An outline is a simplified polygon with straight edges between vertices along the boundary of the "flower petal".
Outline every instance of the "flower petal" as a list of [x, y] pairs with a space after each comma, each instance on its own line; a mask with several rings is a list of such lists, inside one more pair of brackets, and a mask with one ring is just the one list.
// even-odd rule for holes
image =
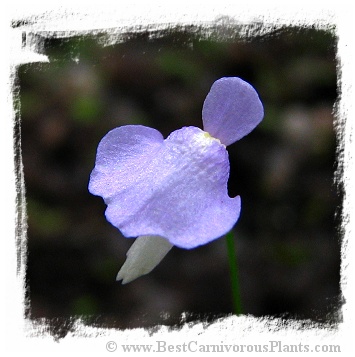
[[117, 275], [116, 280], [122, 280], [122, 284], [128, 283], [143, 275], [147, 274], [154, 269], [171, 249], [174, 246], [164, 238], [157, 236], [141, 236], [136, 239], [130, 248], [127, 253], [127, 258]]
[[227, 146], [235, 142], [251, 132], [262, 120], [264, 113], [263, 106], [255, 89], [248, 83], [237, 77], [225, 77], [215, 81], [204, 102], [202, 114], [204, 129], [214, 137], [219, 139], [223, 144]]
[[124, 191], [127, 187], [131, 187], [141, 177], [145, 175], [147, 163], [152, 159], [161, 148], [164, 139], [160, 132], [154, 129], [148, 127], [137, 125], [128, 125], [113, 129], [105, 135], [98, 145], [95, 167], [90, 176], [89, 186], [89, 190], [92, 194], [102, 196], [107, 204], [111, 198], [119, 192]]
[[[91, 186], [96, 193], [103, 196], [107, 205], [106, 218], [127, 237], [135, 237], [143, 235], [157, 235], [167, 238], [172, 244], [184, 248], [192, 248], [209, 242], [227, 233], [239, 218], [240, 208], [240, 200], [239, 196], [233, 199], [228, 196], [227, 185], [229, 174], [229, 165], [228, 154], [224, 146], [217, 140], [209, 136], [206, 132], [194, 127], [186, 127], [172, 133], [164, 142], [150, 138], [144, 139], [141, 147], [135, 141], [132, 150], [127, 147], [125, 150], [136, 155], [125, 155], [122, 161], [118, 155], [115, 161], [109, 163], [115, 167], [111, 171], [106, 168], [105, 174], [93, 174]], [[122, 141], [120, 137], [116, 140]], [[100, 171], [95, 167], [96, 172]]]

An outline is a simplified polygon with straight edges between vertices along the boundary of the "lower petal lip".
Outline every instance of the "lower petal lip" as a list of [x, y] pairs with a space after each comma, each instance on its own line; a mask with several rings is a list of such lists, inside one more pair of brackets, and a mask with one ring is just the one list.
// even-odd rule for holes
[[[91, 174], [90, 186], [96, 189], [95, 193], [103, 196], [108, 206], [106, 212], [107, 219], [127, 237], [134, 237], [147, 234], [156, 234], [166, 237], [175, 245], [189, 249], [206, 243], [221, 236], [232, 227], [239, 217], [240, 198], [233, 199], [228, 196], [227, 185], [229, 174], [229, 165], [228, 154], [224, 146], [197, 127], [186, 127], [174, 132], [164, 141], [160, 141], [160, 137], [154, 129], [130, 126], [110, 133], [109, 142], [122, 143], [120, 156], [115, 157], [115, 164], [119, 169], [111, 170], [110, 157], [105, 161], [105, 155], [111, 155], [111, 150], [103, 138], [101, 146], [108, 149], [99, 152], [100, 169]], [[130, 133], [143, 133], [141, 142], [130, 139]], [[108, 167], [103, 166], [107, 161]]]

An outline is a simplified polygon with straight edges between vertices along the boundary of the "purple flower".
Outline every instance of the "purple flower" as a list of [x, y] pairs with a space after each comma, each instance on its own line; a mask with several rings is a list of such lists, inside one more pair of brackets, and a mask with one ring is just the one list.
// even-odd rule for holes
[[248, 83], [237, 77], [224, 77], [214, 83], [204, 102], [202, 112], [203, 130], [196, 127], [184, 127], [171, 133], [166, 139], [155, 129], [138, 125], [129, 125], [112, 129], [99, 143], [95, 166], [90, 177], [89, 190], [92, 194], [102, 196], [107, 206], [105, 214], [108, 221], [116, 227], [127, 237], [139, 237], [127, 253], [127, 259], [117, 278], [126, 283], [152, 270], [173, 246], [189, 249], [208, 243], [224, 235], [232, 228], [239, 218], [241, 205], [240, 197], [229, 198], [227, 188], [229, 173], [229, 159], [226, 147], [250, 133], [261, 121], [264, 113], [262, 104], [255, 89]]

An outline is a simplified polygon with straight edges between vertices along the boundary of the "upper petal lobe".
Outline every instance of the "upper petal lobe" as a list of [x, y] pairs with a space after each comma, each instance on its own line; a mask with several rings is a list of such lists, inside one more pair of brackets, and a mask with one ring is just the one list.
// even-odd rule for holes
[[202, 115], [204, 130], [208, 132], [214, 137], [219, 139], [224, 145], [228, 146], [251, 132], [262, 120], [264, 113], [263, 106], [255, 89], [248, 83], [237, 77], [224, 77], [214, 82], [204, 102]]

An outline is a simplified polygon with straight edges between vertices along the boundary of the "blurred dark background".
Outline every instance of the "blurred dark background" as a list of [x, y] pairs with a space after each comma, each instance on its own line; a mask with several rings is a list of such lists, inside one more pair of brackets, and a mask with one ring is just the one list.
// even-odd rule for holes
[[172, 131], [187, 125], [202, 127], [201, 112], [204, 99], [214, 81], [223, 76], [238, 76], [251, 83], [259, 93], [265, 108], [265, 119], [251, 134], [229, 147], [231, 170], [229, 185], [230, 196], [242, 195], [242, 215], [234, 228], [244, 314], [256, 316], [281, 316], [287, 318], [308, 319], [322, 323], [337, 321], [340, 302], [340, 220], [342, 191], [333, 183], [337, 164], [333, 109], [337, 98], [336, 39], [331, 32], [302, 28], [286, 28], [267, 35], [244, 39], [238, 38], [238, 31], [228, 28], [229, 40], [208, 39], [196, 30], [172, 29], [164, 33], [128, 33], [122, 43], [106, 46], [100, 44], [104, 36], [82, 36], [63, 39], [43, 38], [43, 50], [50, 60], [49, 64], [30, 64], [19, 67], [20, 116], [21, 138], [28, 220], [28, 258], [26, 276], [29, 319], [46, 318], [58, 329], [58, 323], [70, 330], [69, 317], [84, 317], [88, 324], [120, 328], [146, 327], [158, 324], [175, 325], [180, 323], [184, 311], [187, 321], [210, 320], [232, 313], [230, 280], [225, 239], [221, 239], [191, 251], [174, 248], [153, 272], [127, 285], [116, 283], [115, 277], [133, 240], [123, 238], [118, 230], [106, 221], [104, 215], [105, 206], [101, 198], [88, 194], [87, 185], [94, 162], [98, 142], [112, 128], [128, 124], [140, 124], [157, 128], [165, 137]]

